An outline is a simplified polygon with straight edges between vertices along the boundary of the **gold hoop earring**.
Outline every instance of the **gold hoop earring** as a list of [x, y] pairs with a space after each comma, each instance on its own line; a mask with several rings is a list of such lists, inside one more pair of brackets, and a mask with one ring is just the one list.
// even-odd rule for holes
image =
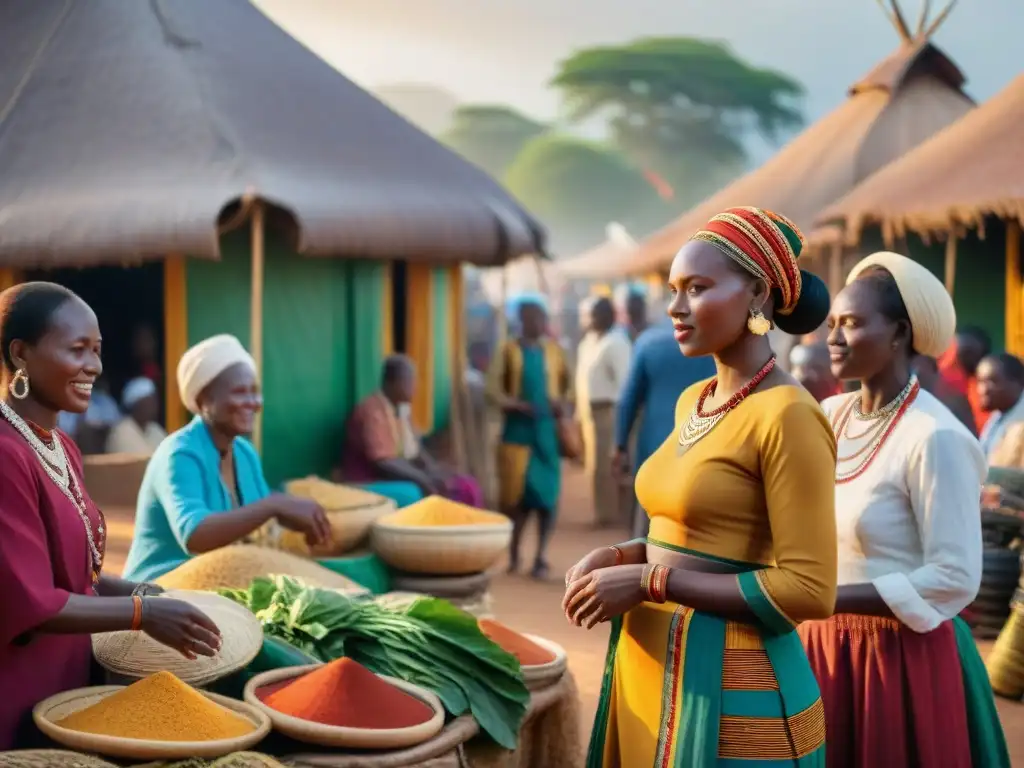
[[19, 368], [15, 373], [9, 384], [9, 391], [12, 397], [18, 400], [23, 400], [27, 398], [30, 392], [30, 385], [29, 378], [23, 369]]
[[771, 330], [772, 324], [759, 309], [751, 309], [747, 324], [749, 331], [754, 334], [760, 336], [764, 336]]

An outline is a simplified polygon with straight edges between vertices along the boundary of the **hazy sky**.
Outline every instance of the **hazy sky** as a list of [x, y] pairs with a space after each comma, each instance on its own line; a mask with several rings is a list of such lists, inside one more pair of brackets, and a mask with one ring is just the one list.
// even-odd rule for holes
[[[255, 0], [260, 7], [289, 32], [364, 87], [413, 82], [443, 86], [464, 102], [505, 102], [545, 120], [557, 116], [558, 95], [546, 86], [558, 61], [577, 48], [653, 35], [690, 35], [727, 40], [738, 54], [757, 64], [776, 68], [797, 77], [807, 87], [806, 112], [812, 121], [844, 99], [846, 88], [897, 45], [897, 35], [874, 0]], [[1024, 26], [1024, 0], [961, 0], [935, 40], [966, 72], [968, 92], [979, 101], [990, 97], [1024, 69], [1020, 32]], [[921, 5], [915, 0], [901, 3], [912, 26]], [[935, 0], [932, 8], [942, 8], [943, 0]]]

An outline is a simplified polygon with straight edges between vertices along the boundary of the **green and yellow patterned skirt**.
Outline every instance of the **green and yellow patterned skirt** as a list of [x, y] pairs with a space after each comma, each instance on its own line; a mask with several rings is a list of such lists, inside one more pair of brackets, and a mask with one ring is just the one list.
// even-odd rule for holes
[[587, 768], [752, 768], [787, 765], [803, 768], [825, 767], [825, 718], [819, 690], [796, 631], [774, 634], [751, 625], [732, 622], [679, 605], [644, 603], [614, 622], [600, 700], [588, 756]]

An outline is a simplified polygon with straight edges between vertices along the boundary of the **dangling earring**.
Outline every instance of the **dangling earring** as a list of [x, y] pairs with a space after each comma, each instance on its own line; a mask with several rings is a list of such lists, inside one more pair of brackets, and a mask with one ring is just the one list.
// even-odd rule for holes
[[760, 336], [766, 335], [772, 327], [771, 323], [759, 309], [751, 309], [749, 319], [748, 317], [747, 326], [751, 333]]
[[9, 391], [12, 397], [18, 400], [23, 400], [28, 397], [30, 390], [30, 385], [29, 378], [23, 369], [19, 368], [15, 373], [9, 384]]

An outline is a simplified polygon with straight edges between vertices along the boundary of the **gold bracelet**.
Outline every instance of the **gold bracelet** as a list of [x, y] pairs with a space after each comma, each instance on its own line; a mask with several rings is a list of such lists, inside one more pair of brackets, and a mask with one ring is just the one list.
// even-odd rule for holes
[[616, 545], [610, 545], [608, 548], [614, 552], [615, 556], [615, 566], [619, 566], [623, 564], [624, 560], [624, 554], [620, 547]]

